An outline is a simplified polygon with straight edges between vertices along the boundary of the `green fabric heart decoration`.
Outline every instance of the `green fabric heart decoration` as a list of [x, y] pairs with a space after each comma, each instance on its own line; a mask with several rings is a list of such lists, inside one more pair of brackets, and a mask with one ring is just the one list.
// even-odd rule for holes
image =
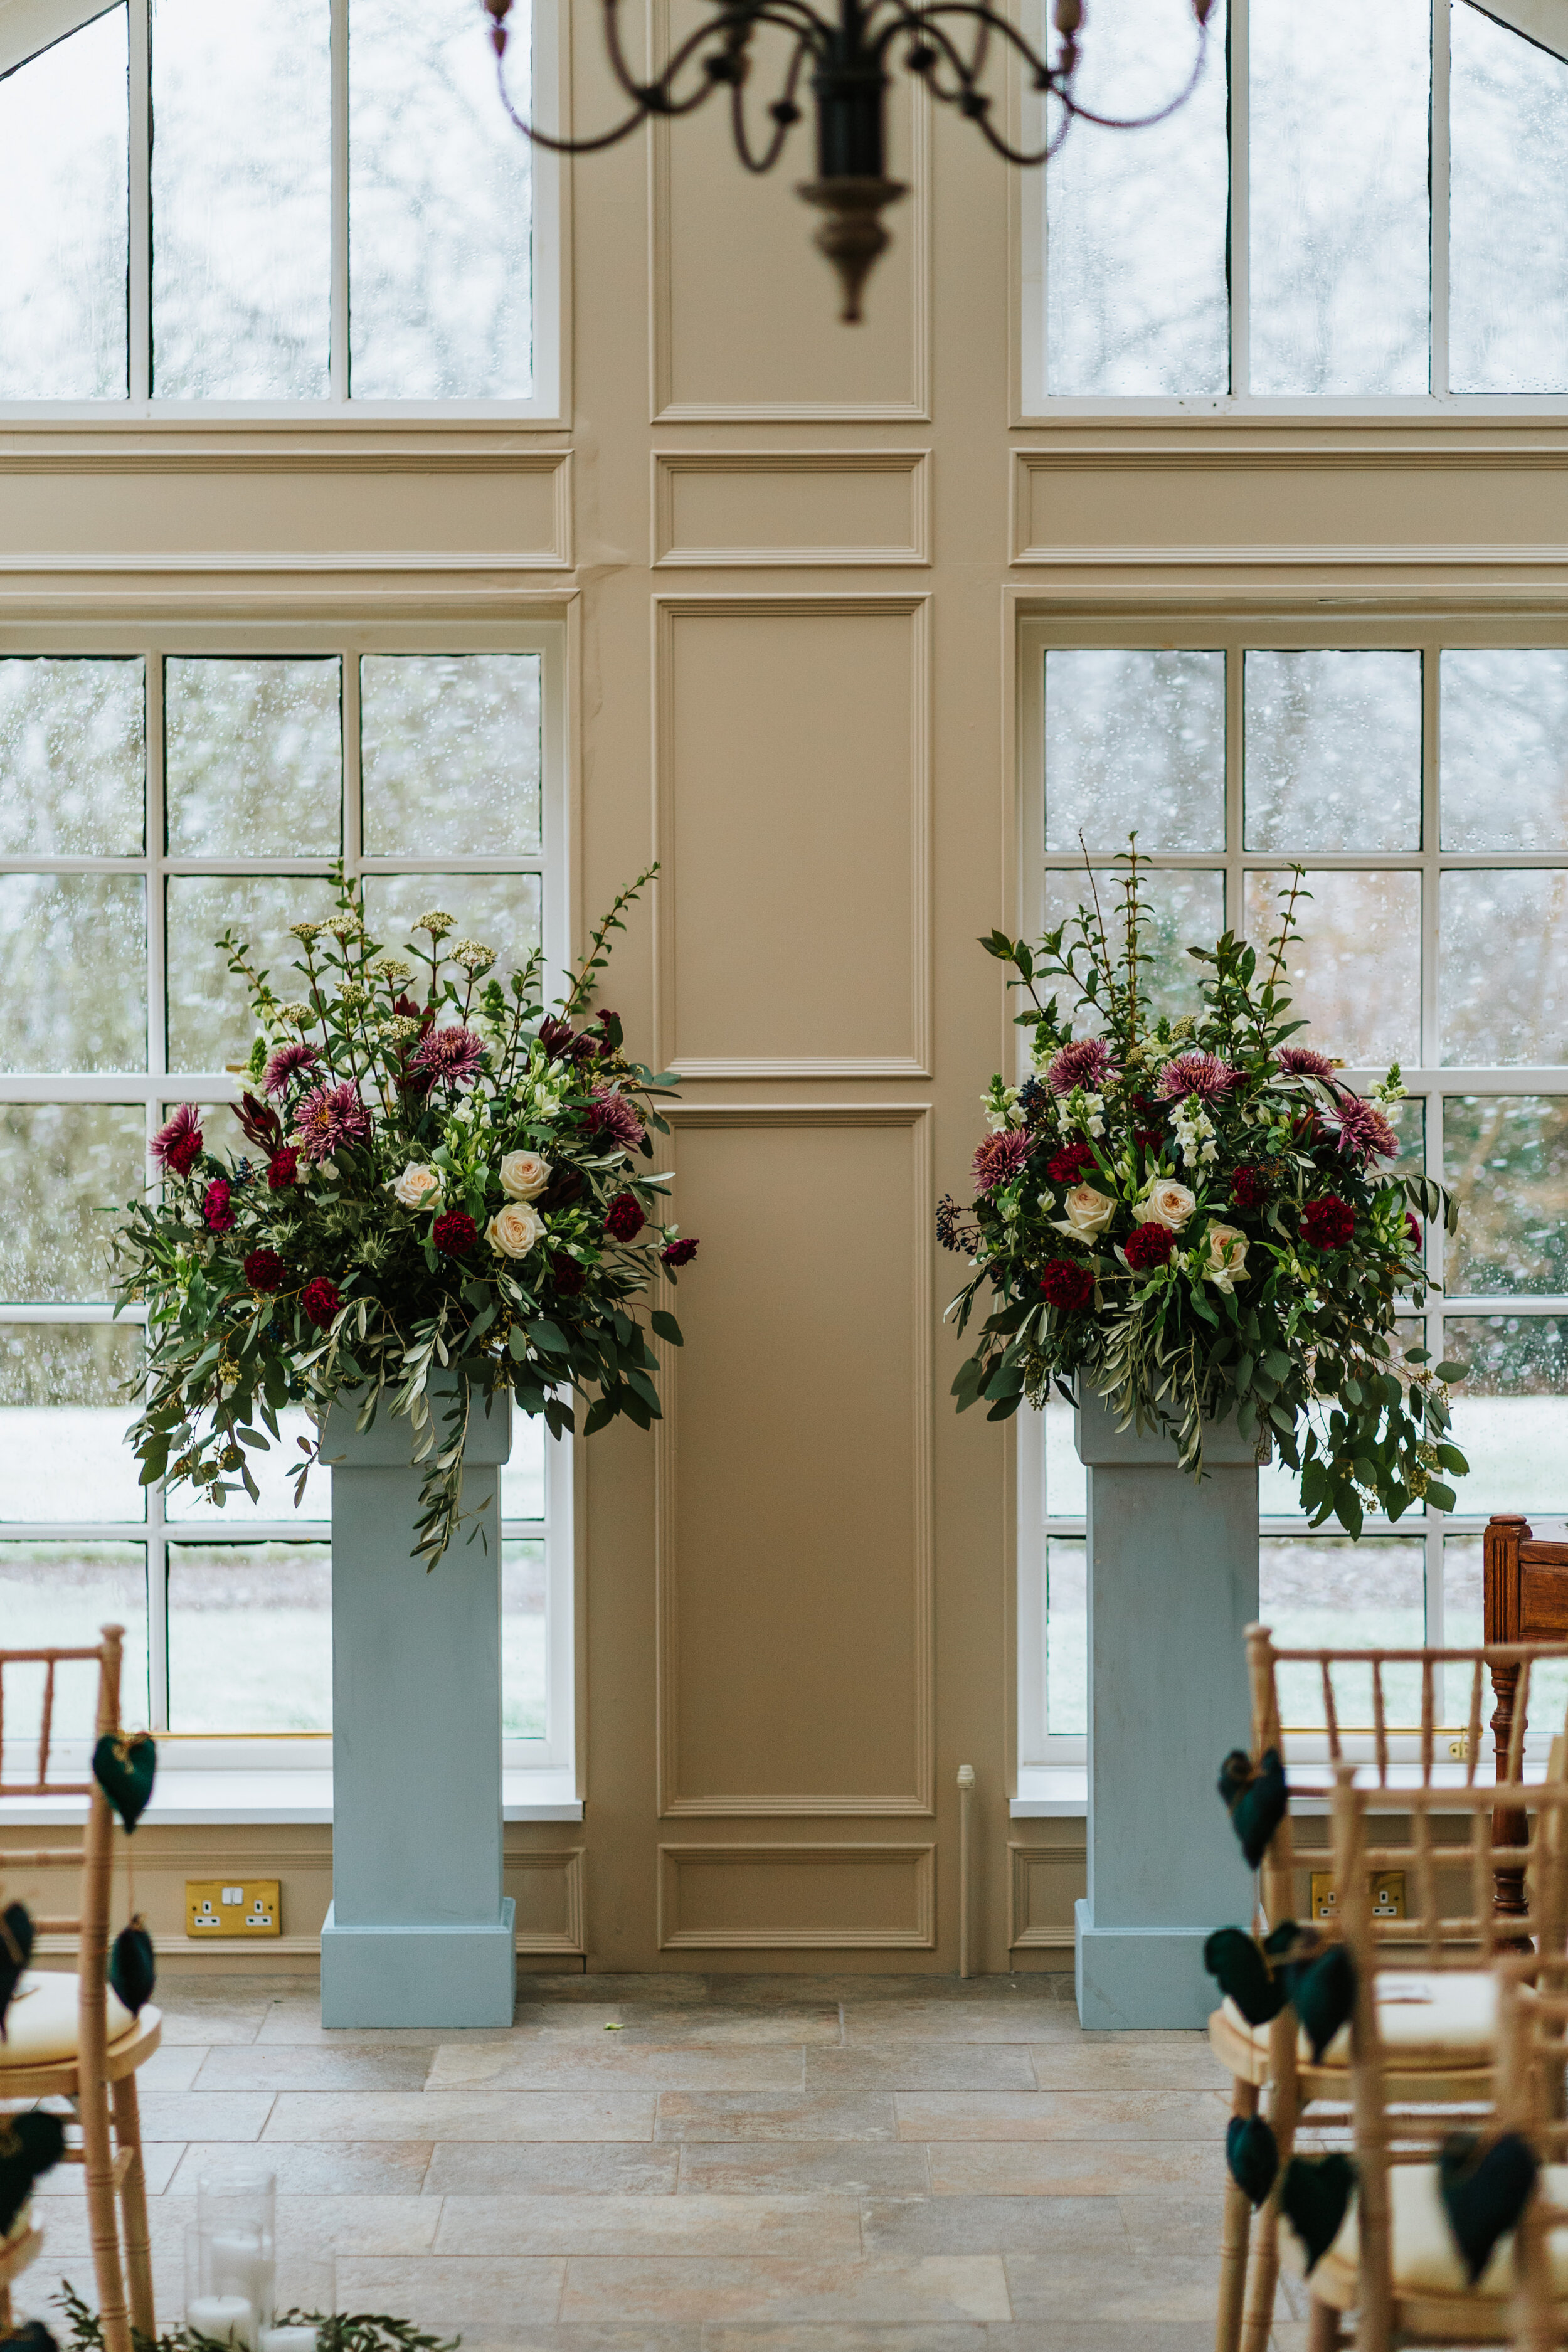
[[0, 1916], [0, 2039], [5, 2039], [5, 2017], [17, 1983], [29, 1964], [34, 1946], [34, 1927], [26, 1907], [18, 1901], [8, 1906]]
[[98, 1740], [93, 1752], [93, 1775], [119, 1815], [128, 1834], [132, 1832], [151, 1799], [156, 1769], [156, 1745], [149, 1733], [105, 1734]]
[[1481, 2278], [1498, 2241], [1517, 2227], [1538, 2176], [1538, 2161], [1528, 2142], [1519, 2133], [1506, 2132], [1485, 2145], [1475, 2133], [1453, 2133], [1443, 2144], [1438, 2159], [1439, 2189], [1450, 2231], [1472, 2287]]
[[0, 2119], [0, 2233], [8, 2230], [30, 2195], [34, 2180], [59, 2162], [65, 2148], [64, 2119], [55, 2114], [35, 2109]]
[[1343, 2222], [1356, 2183], [1355, 2168], [1349, 2158], [1336, 2152], [1313, 2159], [1293, 2157], [1286, 2169], [1280, 2198], [1281, 2209], [1305, 2250], [1308, 2275], [1332, 2244]]
[[1265, 1952], [1256, 1940], [1238, 1927], [1229, 1927], [1215, 1931], [1206, 1939], [1203, 1952], [1204, 1965], [1250, 2025], [1261, 2025], [1272, 2020], [1285, 2005], [1288, 1996], [1283, 1981], [1269, 1966]]
[[1226, 1805], [1248, 1867], [1257, 1870], [1287, 1809], [1288, 1790], [1282, 1759], [1278, 1748], [1268, 1748], [1256, 1768], [1244, 1749], [1233, 1749], [1223, 1760], [1217, 1784], [1218, 1791]]
[[1269, 2124], [1260, 2116], [1232, 2116], [1227, 2125], [1226, 2146], [1227, 2168], [1236, 2185], [1243, 2190], [1255, 2209], [1261, 2207], [1269, 2195], [1279, 2170], [1278, 2144]]
[[5, 2352], [60, 2352], [58, 2341], [40, 2320], [33, 2319], [13, 2329], [4, 2339]]
[[121, 2002], [135, 2016], [151, 1999], [156, 1981], [154, 1948], [142, 1918], [138, 1915], [114, 1939], [108, 1963], [108, 1980]]
[[1326, 1944], [1313, 1955], [1285, 1963], [1283, 1971], [1289, 1996], [1309, 2042], [1314, 2060], [1320, 2060], [1342, 2027], [1350, 2021], [1354, 2008], [1356, 1990], [1355, 1967], [1345, 1945]]

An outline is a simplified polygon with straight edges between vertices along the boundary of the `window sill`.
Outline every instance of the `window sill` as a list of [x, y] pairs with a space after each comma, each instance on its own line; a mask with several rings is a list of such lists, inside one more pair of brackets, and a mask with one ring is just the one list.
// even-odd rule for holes
[[[1088, 1818], [1088, 1769], [1086, 1764], [1020, 1767], [1017, 1794], [1008, 1801], [1011, 1819]], [[1301, 1759], [1291, 1769], [1293, 1814], [1307, 1817], [1329, 1816], [1331, 1771], [1326, 1760]], [[1368, 1790], [1372, 1812], [1400, 1812], [1402, 1793], [1420, 1784], [1419, 1764], [1391, 1759], [1386, 1789]], [[1434, 1784], [1439, 1789], [1461, 1790], [1467, 1780], [1464, 1763], [1438, 1761], [1434, 1769]], [[1544, 1778], [1547, 1758], [1544, 1752], [1526, 1757], [1525, 1779]], [[1479, 1763], [1475, 1778], [1478, 1786], [1492, 1786], [1495, 1775], [1490, 1757]], [[1370, 1759], [1360, 1758], [1363, 1779], [1372, 1777]]]
[[[161, 1776], [142, 1822], [148, 1826], [330, 1823], [332, 1819], [332, 1781], [330, 1770], [289, 1769], [213, 1770], [169, 1769]], [[570, 1771], [503, 1771], [502, 1809], [505, 1822], [582, 1822], [584, 1802], [575, 1793]], [[80, 1798], [10, 1798], [0, 1802], [0, 1829], [40, 1826], [79, 1821], [82, 1811]]]
[[1009, 1801], [1009, 1812], [1012, 1819], [1086, 1818], [1088, 1806], [1088, 1769], [1085, 1763], [1019, 1768], [1017, 1793]]

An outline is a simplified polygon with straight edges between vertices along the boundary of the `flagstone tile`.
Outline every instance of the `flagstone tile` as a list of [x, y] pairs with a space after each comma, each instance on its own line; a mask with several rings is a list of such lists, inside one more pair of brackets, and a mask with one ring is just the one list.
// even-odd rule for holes
[[862, 2200], [860, 2212], [863, 2244], [866, 2253], [1031, 2253], [1042, 2248], [1071, 2250], [1092, 2246], [1100, 2261], [1128, 2253], [1129, 2237], [1117, 2200], [1111, 2197], [934, 2197]]
[[1142, 2146], [1129, 2141], [930, 2142], [925, 2148], [932, 2194], [977, 2195], [1111, 2197], [1142, 2189], [1223, 2189], [1226, 2180], [1222, 2133], [1208, 2142], [1174, 2140]]
[[724, 2323], [708, 2325], [702, 2336], [702, 2352], [987, 2352], [989, 2331], [984, 2323], [888, 2324], [842, 2322], [823, 2324]]
[[1214, 2352], [1215, 2319], [1201, 2322], [1164, 2321], [1110, 2322], [1069, 2317], [1061, 2319], [1017, 2323], [1010, 2326], [993, 2326], [987, 2333], [988, 2352]]
[[155, 2002], [161, 2016], [161, 2042], [165, 2051], [191, 2045], [244, 2044], [256, 2040], [269, 2009], [268, 2000], [226, 2000], [195, 1998], [186, 1983], [159, 1983]]
[[1009, 2252], [1003, 2257], [1015, 2318], [1058, 2322], [1070, 2316], [1105, 2324], [1189, 2322], [1214, 2324], [1217, 2303], [1219, 2267], [1216, 2252], [1179, 2254], [1164, 2249], [1139, 2254], [1125, 2246], [1116, 2259], [1108, 2259], [1102, 2250], [1054, 2244], [1045, 2252]]
[[663, 2198], [631, 2195], [461, 2196], [446, 2195], [434, 2250], [440, 2256], [491, 2253], [603, 2255], [741, 2253], [812, 2258], [858, 2256], [862, 2249], [858, 2212], [852, 2200], [825, 2196], [749, 2196], [698, 2195]]
[[1222, 2089], [1228, 2094], [1232, 2076], [1215, 2057], [1205, 2039], [1198, 2043], [1163, 2043], [1142, 2049], [1124, 2043], [1103, 2047], [1098, 2036], [1085, 2036], [1081, 2043], [1056, 2041], [1028, 2045], [1036, 2082], [1041, 2090], [1068, 2091], [1096, 2089]]
[[555, 2319], [559, 2311], [565, 2264], [560, 2260], [489, 2256], [482, 2258], [373, 2260], [350, 2257], [338, 2263], [338, 2300], [347, 2309], [384, 2311], [412, 2321], [428, 2332], [462, 2333], [466, 2347], [489, 2340], [514, 2345], [517, 2324]]
[[924, 2148], [910, 2144], [848, 2139], [740, 2141], [685, 2140], [679, 2147], [679, 2193], [762, 2194], [820, 2190], [848, 2197], [920, 2195], [928, 2188]]
[[[415, 2257], [430, 2253], [441, 2219], [441, 2200], [411, 2195], [279, 2195], [276, 2203], [279, 2244], [299, 2252], [335, 2251], [366, 2256]], [[155, 2256], [161, 2252], [175, 2264], [183, 2261], [184, 2231], [197, 2215], [196, 2180], [193, 2175], [184, 2191], [149, 2198], [149, 2236]], [[85, 2206], [71, 2206], [59, 2221], [50, 2220], [47, 2241], [50, 2250], [79, 2256], [90, 2254], [90, 2236]]]
[[[49, 2200], [50, 2206], [85, 2204], [85, 2169], [82, 2166], [61, 2164], [34, 2182], [33, 2198]], [[176, 2140], [153, 2142], [143, 2139], [143, 2172], [149, 2197], [159, 2195], [168, 2188], [184, 2154], [184, 2144]]]
[[896, 2113], [890, 2096], [864, 2093], [742, 2093], [666, 2091], [659, 2093], [656, 2137], [662, 2140], [747, 2140], [783, 2137], [875, 2139], [897, 2137]]
[[179, 2092], [193, 2089], [196, 2074], [209, 2053], [208, 2044], [193, 2043], [161, 2046], [137, 2069], [136, 2081], [142, 2095], [153, 2090]]
[[979, 2321], [1007, 2317], [1011, 2312], [1001, 2259], [994, 2256], [934, 2256], [852, 2261], [573, 2259], [568, 2266], [560, 2317], [697, 2317], [714, 2322], [766, 2319], [780, 2322], [873, 2320], [888, 2324], [943, 2319]]
[[1134, 2194], [1120, 2196], [1117, 2201], [1131, 2245], [1137, 2251], [1168, 2250], [1184, 2253], [1218, 2246], [1225, 2198], [1222, 2189], [1205, 2192]]
[[912, 2039], [968, 2042], [996, 2042], [1023, 2044], [1057, 2038], [1078, 2040], [1083, 2033], [1071, 2005], [1037, 1997], [1020, 1997], [1008, 2003], [998, 2000], [969, 2004], [928, 1998], [889, 2000], [846, 2001], [843, 2005], [844, 2042], [850, 2048]]
[[1228, 2105], [1220, 2092], [1152, 2091], [1058, 2092], [896, 2093], [899, 2137], [933, 2141], [973, 2138], [1014, 2141], [1033, 2139], [1161, 2141], [1222, 2137]]
[[548, 2323], [523, 2326], [510, 2338], [507, 2352], [703, 2352], [704, 2331], [700, 2322], [630, 2322], [623, 2323]]
[[219, 2091], [167, 2092], [148, 2090], [139, 2099], [143, 2141], [255, 2141], [259, 2137], [273, 2106], [273, 2094]]
[[742, 2091], [803, 2088], [803, 2057], [799, 2049], [719, 2050], [697, 2042], [672, 2048], [626, 2040], [618, 2036], [595, 2043], [542, 2046], [538, 2042], [469, 2046], [444, 2045], [436, 2053], [426, 2084], [431, 2091], [470, 2086], [578, 2091], [621, 2085]]
[[838, 2005], [810, 2001], [764, 2008], [729, 2002], [682, 2006], [629, 2001], [622, 2003], [563, 2005], [555, 2011], [520, 2011], [510, 2042], [582, 2044], [591, 2042], [647, 2043], [668, 2048], [697, 2044], [716, 2047], [836, 2044], [842, 2039]]
[[671, 2196], [676, 2189], [680, 2156], [678, 2147], [612, 2142], [512, 2144], [470, 2141], [443, 2141], [435, 2145], [425, 2183], [426, 2195], [608, 2195]]
[[805, 2084], [809, 2091], [868, 2088], [885, 2090], [1034, 2090], [1038, 2087], [1026, 2044], [909, 2040], [893, 2042], [885, 2046], [853, 2044], [835, 2049], [808, 2049], [805, 2053]]
[[647, 2140], [653, 2135], [656, 2097], [653, 2093], [600, 2090], [591, 2093], [556, 2093], [541, 2091], [379, 2093], [278, 2093], [264, 2135], [268, 2140], [390, 2139], [544, 2140]]
[[209, 2052], [195, 2086], [202, 2090], [418, 2090], [424, 2087], [437, 2052], [417, 2048], [370, 2049], [263, 2044], [259, 2042], [242, 2048], [226, 2047]]
[[[276, 2174], [278, 2196], [418, 2196], [422, 2191], [432, 2154], [431, 2141], [378, 2139], [364, 2143], [323, 2139], [314, 2143], [268, 2139], [260, 2149], [266, 2167]], [[178, 2192], [194, 2191], [200, 2179], [257, 2163], [258, 2148], [198, 2142], [186, 2147], [170, 2187]]]

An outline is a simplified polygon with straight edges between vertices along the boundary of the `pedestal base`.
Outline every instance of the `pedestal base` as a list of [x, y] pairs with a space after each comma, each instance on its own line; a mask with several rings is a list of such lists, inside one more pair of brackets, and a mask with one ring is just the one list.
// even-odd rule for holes
[[1085, 2029], [1205, 2028], [1217, 1999], [1215, 1989], [1201, 1960], [1207, 1929], [1095, 1927], [1087, 1899], [1075, 1904], [1075, 1986], [1079, 2021]]
[[504, 1897], [495, 1924], [337, 1926], [330, 1907], [321, 1932], [321, 2011], [323, 2026], [331, 2028], [435, 2027], [439, 2028], [510, 2027], [514, 2015], [516, 1971], [513, 1898]]

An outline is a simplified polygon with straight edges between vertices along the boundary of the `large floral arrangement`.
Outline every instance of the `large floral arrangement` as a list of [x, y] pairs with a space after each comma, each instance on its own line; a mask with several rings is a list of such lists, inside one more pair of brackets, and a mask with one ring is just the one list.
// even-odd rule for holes
[[[1122, 1425], [1169, 1432], [1184, 1466], [1201, 1475], [1204, 1423], [1235, 1413], [1237, 1429], [1300, 1472], [1302, 1504], [1314, 1525], [1332, 1515], [1355, 1536], [1369, 1507], [1396, 1518], [1419, 1497], [1452, 1508], [1455, 1493], [1441, 1475], [1468, 1467], [1450, 1439], [1447, 1383], [1464, 1370], [1395, 1341], [1396, 1320], [1425, 1304], [1422, 1219], [1458, 1220], [1450, 1195], [1426, 1177], [1387, 1172], [1400, 1148], [1389, 1110], [1403, 1096], [1397, 1066], [1368, 1097], [1342, 1084], [1331, 1059], [1300, 1042], [1282, 977], [1302, 891], [1298, 872], [1264, 957], [1233, 933], [1190, 953], [1206, 970], [1192, 1015], [1152, 1017], [1140, 968], [1144, 908], [1136, 852], [1127, 856], [1121, 914], [1109, 929], [1097, 903], [1047, 936], [1037, 950], [996, 931], [981, 945], [1013, 970], [1031, 1003], [1017, 1021], [1032, 1032], [1032, 1072], [1016, 1087], [996, 1076], [984, 1101], [990, 1132], [973, 1157], [973, 1204], [942, 1203], [939, 1236], [974, 1269], [951, 1309], [961, 1331], [984, 1292], [990, 1295], [977, 1345], [953, 1382], [961, 1411], [984, 1399], [994, 1420], [1084, 1387], [1105, 1397]], [[1038, 992], [1055, 982], [1071, 992], [1074, 1019]]]
[[[591, 1009], [611, 935], [649, 876], [619, 895], [561, 1000], [545, 1004], [538, 951], [502, 982], [492, 946], [452, 934], [453, 918], [437, 908], [420, 917], [405, 954], [387, 953], [368, 933], [358, 887], [338, 869], [334, 914], [289, 927], [300, 944], [298, 986], [281, 1001], [241, 940], [217, 942], [247, 985], [258, 1028], [235, 1116], [254, 1151], [237, 1159], [207, 1149], [200, 1109], [183, 1104], [153, 1139], [158, 1181], [147, 1198], [131, 1202], [114, 1236], [121, 1303], [146, 1301], [148, 1331], [143, 1407], [131, 1433], [143, 1481], [190, 1482], [219, 1505], [239, 1489], [258, 1497], [247, 1454], [279, 1444], [283, 1408], [303, 1403], [318, 1425], [341, 1392], [354, 1391], [362, 1429], [381, 1407], [409, 1418], [426, 1473], [415, 1553], [434, 1565], [456, 1530], [468, 1416], [503, 1389], [557, 1434], [574, 1425], [572, 1391], [585, 1400], [588, 1434], [622, 1414], [646, 1428], [659, 1412], [654, 1354], [635, 1309], [656, 1277], [673, 1283], [699, 1245], [659, 1220], [669, 1179], [641, 1168], [668, 1126], [656, 1107], [675, 1081], [627, 1058], [618, 1015]], [[658, 1307], [649, 1317], [656, 1335], [679, 1345], [676, 1318]], [[296, 1466], [296, 1504], [320, 1443]], [[428, 1393], [433, 1371], [446, 1373], [438, 1416]]]

